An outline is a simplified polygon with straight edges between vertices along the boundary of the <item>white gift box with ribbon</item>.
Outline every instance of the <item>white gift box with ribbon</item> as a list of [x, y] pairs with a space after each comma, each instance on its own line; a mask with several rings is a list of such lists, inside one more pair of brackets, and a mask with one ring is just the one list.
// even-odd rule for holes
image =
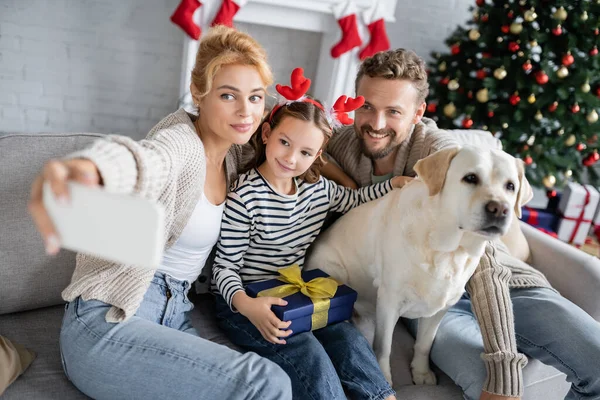
[[558, 207], [561, 214], [561, 219], [559, 223], [557, 233], [559, 239], [565, 242], [580, 245], [584, 243], [590, 229], [600, 197], [600, 193], [591, 185], [582, 185], [575, 183], [569, 183], [563, 192]]

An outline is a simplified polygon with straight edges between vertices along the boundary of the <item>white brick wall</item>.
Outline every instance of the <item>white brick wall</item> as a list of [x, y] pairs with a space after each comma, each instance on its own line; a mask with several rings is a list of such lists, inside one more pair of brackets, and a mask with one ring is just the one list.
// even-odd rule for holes
[[0, 0], [0, 132], [32, 132], [89, 131], [126, 134], [139, 139], [163, 116], [177, 108], [183, 36], [181, 30], [170, 22], [169, 17], [178, 4], [178, 0], [63, 0], [59, 1], [35, 0]]

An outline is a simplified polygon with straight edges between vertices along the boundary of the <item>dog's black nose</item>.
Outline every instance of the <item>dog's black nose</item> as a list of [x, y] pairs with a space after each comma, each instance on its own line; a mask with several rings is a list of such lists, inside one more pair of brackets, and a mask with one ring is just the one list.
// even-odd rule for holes
[[509, 204], [504, 202], [491, 201], [486, 204], [485, 209], [489, 216], [493, 216], [497, 218], [505, 217], [508, 213], [510, 209]]

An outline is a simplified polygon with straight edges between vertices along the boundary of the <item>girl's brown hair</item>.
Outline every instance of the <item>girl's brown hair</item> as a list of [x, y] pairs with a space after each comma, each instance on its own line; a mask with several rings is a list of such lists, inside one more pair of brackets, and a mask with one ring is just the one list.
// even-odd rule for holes
[[266, 86], [270, 86], [273, 82], [273, 75], [267, 60], [267, 54], [263, 47], [249, 35], [219, 24], [208, 31], [199, 42], [195, 65], [191, 73], [191, 80], [200, 93], [200, 97], [204, 97], [210, 92], [215, 75], [222, 66], [234, 64], [252, 66], [256, 68]]
[[[327, 119], [325, 111], [310, 102], [296, 101], [289, 104], [281, 106], [272, 116], [268, 115], [253, 136], [250, 142], [254, 151], [254, 157], [245, 167], [246, 171], [259, 166], [266, 161], [266, 145], [263, 141], [262, 136], [262, 124], [269, 123], [272, 132], [279, 125], [284, 118], [294, 118], [306, 121], [312, 121], [322, 132], [324, 136], [324, 140], [320, 150], [324, 150], [332, 135], [332, 128]], [[315, 160], [306, 172], [298, 177], [308, 183], [314, 183], [319, 180], [321, 167], [326, 163], [321, 153]]]

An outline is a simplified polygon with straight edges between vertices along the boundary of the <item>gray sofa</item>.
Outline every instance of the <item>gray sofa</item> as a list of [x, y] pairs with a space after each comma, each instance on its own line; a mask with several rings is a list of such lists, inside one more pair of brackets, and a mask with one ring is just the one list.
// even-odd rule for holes
[[[64, 376], [59, 352], [58, 339], [64, 305], [59, 294], [69, 281], [74, 265], [74, 253], [63, 251], [54, 259], [44, 254], [42, 242], [27, 212], [27, 204], [31, 182], [46, 160], [83, 148], [101, 134], [4, 134], [0, 138], [0, 334], [28, 347], [38, 354], [30, 368], [3, 394], [2, 399], [71, 399], [86, 398]], [[530, 245], [535, 266], [544, 272], [554, 286], [564, 295], [579, 305], [596, 319], [600, 321], [600, 260], [585, 254], [524, 224], [523, 229]], [[398, 324], [395, 334], [392, 367], [399, 399], [462, 399], [461, 392], [445, 375], [438, 371], [439, 385], [426, 387], [412, 385], [409, 370], [413, 340], [402, 324]], [[525, 369], [525, 399], [562, 399], [569, 386], [563, 374], [532, 359]], [[213, 318], [212, 299], [207, 294], [195, 299], [196, 307], [193, 313], [194, 324], [204, 338], [227, 345], [227, 340], [217, 328]]]

